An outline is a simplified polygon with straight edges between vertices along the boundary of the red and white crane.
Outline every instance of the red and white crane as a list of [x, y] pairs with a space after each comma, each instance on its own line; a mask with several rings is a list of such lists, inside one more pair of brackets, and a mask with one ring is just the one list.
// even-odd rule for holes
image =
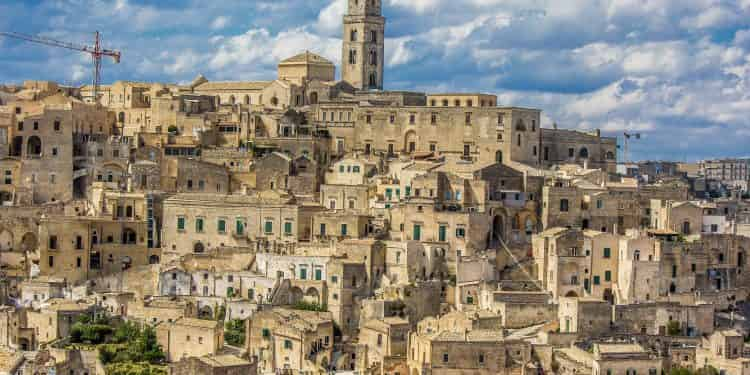
[[99, 103], [99, 94], [101, 82], [102, 58], [106, 56], [111, 57], [116, 64], [119, 64], [121, 57], [121, 53], [115, 50], [103, 49], [101, 42], [101, 34], [97, 31], [95, 34], [95, 40], [93, 46], [80, 45], [72, 43], [60, 41], [45, 37], [25, 34], [16, 32], [0, 32], [0, 36], [18, 39], [39, 44], [55, 47], [68, 49], [83, 52], [91, 55], [93, 64], [93, 77], [92, 81], [94, 102]]

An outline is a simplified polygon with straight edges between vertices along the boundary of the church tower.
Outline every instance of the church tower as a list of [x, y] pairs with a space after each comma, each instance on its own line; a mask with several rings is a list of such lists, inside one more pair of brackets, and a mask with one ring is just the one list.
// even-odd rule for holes
[[348, 10], [343, 21], [342, 79], [357, 89], [367, 90], [372, 89], [383, 90], [384, 57], [384, 39], [385, 19], [382, 15], [382, 0], [348, 0]]

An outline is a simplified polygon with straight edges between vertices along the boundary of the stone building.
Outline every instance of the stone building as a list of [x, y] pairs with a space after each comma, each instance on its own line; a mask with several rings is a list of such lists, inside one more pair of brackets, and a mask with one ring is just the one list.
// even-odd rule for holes
[[277, 369], [292, 371], [320, 371], [328, 368], [333, 355], [333, 324], [329, 313], [324, 313], [278, 308], [258, 312], [247, 320], [246, 339], [246, 347], [249, 354], [257, 359], [258, 371], [263, 372], [275, 371]]
[[173, 218], [163, 223], [165, 252], [182, 255], [190, 253], [203, 253], [213, 248], [224, 247], [246, 247], [287, 246], [311, 237], [311, 217], [319, 209], [314, 206], [299, 206], [293, 197], [274, 192], [254, 192], [250, 195], [182, 194], [175, 195], [164, 202], [164, 213], [166, 218]]
[[257, 373], [256, 364], [233, 355], [211, 355], [213, 356], [195, 357], [191, 357], [183, 358], [169, 366], [169, 375], [254, 375]]
[[659, 374], [662, 370], [662, 359], [650, 353], [640, 345], [636, 344], [620, 344], [600, 343], [594, 344], [593, 351], [594, 360], [592, 368], [594, 374], [655, 374]]
[[224, 340], [223, 323], [212, 320], [203, 320], [191, 318], [181, 318], [171, 322], [164, 322], [156, 326], [156, 332], [157, 340], [165, 354], [168, 361], [176, 361], [183, 358], [190, 357], [199, 357], [218, 354], [224, 345]]
[[407, 364], [408, 363], [410, 374], [450, 374], [460, 372], [470, 372], [480, 374], [500, 374], [523, 373], [525, 367], [531, 359], [531, 346], [528, 342], [506, 338], [501, 331], [491, 330], [465, 330], [461, 331], [447, 330], [436, 330], [421, 324], [416, 331], [410, 332]]

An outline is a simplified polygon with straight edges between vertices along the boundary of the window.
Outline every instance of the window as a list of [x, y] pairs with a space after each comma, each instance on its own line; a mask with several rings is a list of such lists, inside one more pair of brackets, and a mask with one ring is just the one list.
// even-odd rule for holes
[[415, 124], [415, 116], [416, 118], [415, 114], [410, 114], [409, 119], [409, 124]]
[[609, 248], [604, 248], [603, 251], [603, 257], [606, 258], [610, 258], [611, 256], [611, 249]]
[[575, 152], [574, 148], [569, 148], [568, 151], [568, 156], [569, 158], [573, 158], [575, 154]]
[[315, 279], [319, 281], [322, 280], [322, 270], [320, 269], [315, 269], [314, 273]]
[[465, 124], [467, 125], [471, 125], [472, 119], [472, 114], [471, 112], [467, 112], [465, 115]]
[[560, 211], [563, 212], [568, 212], [569, 210], [569, 201], [566, 199], [561, 199], [560, 202]]
[[366, 117], [366, 122], [367, 124], [371, 124], [372, 122], [372, 116], [371, 114], [367, 114]]
[[377, 42], [378, 38], [377, 37], [377, 31], [373, 30], [372, 30], [370, 34], [371, 34], [371, 41], [373, 42]]
[[443, 353], [443, 362], [446, 363], [449, 361], [449, 357], [448, 353]]
[[57, 243], [58, 245], [58, 240], [57, 236], [53, 235], [49, 237], [49, 246], [48, 246], [50, 250], [55, 250], [58, 248]]
[[437, 123], [437, 113], [433, 113], [435, 112], [431, 113], [431, 123], [432, 125], [436, 125]]
[[478, 360], [480, 364], [483, 364], [484, 362], [484, 354], [482, 353], [480, 353], [478, 357]]
[[300, 271], [300, 279], [302, 280], [306, 280], [307, 278], [307, 269], [305, 268], [301, 268]]
[[422, 240], [421, 239], [421, 225], [417, 224], [416, 223], [413, 227], [413, 240], [418, 241]]
[[465, 228], [461, 227], [460, 227], [456, 229], [456, 237], [459, 238], [464, 238], [465, 236]]
[[593, 277], [593, 284], [596, 285], [600, 285], [600, 277], [598, 275]]
[[24, 130], [24, 126], [23, 122], [18, 122], [17, 126], [19, 131], [23, 131]]
[[341, 224], [341, 236], [347, 236], [347, 224]]
[[609, 282], [610, 280], [611, 282], [611, 271], [607, 270], [606, 272], [605, 270], [605, 281]]
[[596, 205], [597, 209], [602, 209], [603, 207], [603, 201], [600, 199], [596, 201]]
[[265, 338], [269, 338], [270, 336], [270, 330], [267, 328], [263, 328], [262, 331], [262, 337]]
[[273, 231], [273, 222], [271, 221], [266, 221], [264, 227], [264, 233], [267, 234], [271, 234]]
[[226, 233], [226, 220], [224, 219], [219, 219], [217, 225], [217, 229], [220, 234]]
[[196, 232], [201, 233], [203, 232], [204, 228], [204, 219], [202, 218], [197, 218], [195, 228], [196, 228]]
[[325, 237], [326, 235], [326, 225], [325, 223], [321, 223], [319, 227], [320, 228], [319, 232], [321, 237]]
[[235, 230], [237, 235], [243, 235], [244, 233], [244, 220], [238, 218], [237, 220], [236, 218], [236, 226]]
[[49, 256], [48, 259], [48, 266], [50, 267], [54, 267], [54, 256]]
[[60, 120], [55, 120], [54, 123], [54, 131], [60, 131], [60, 127], [61, 123]]
[[6, 170], [5, 173], [4, 183], [7, 185], [12, 184], [12, 171], [8, 170]]
[[292, 222], [285, 222], [284, 227], [284, 234], [287, 235], [291, 235], [292, 233]]
[[183, 217], [178, 217], [177, 220], [177, 230], [180, 231], [184, 231], [185, 229], [185, 218]]
[[350, 31], [350, 41], [357, 41], [357, 39], [358, 33], [356, 29]]
[[463, 155], [465, 157], [469, 157], [470, 155], [470, 145], [468, 144], [464, 144]]
[[467, 100], [467, 107], [473, 107], [473, 101], [471, 100]]
[[353, 49], [349, 51], [349, 63], [353, 65], [357, 63], [357, 51]]
[[395, 122], [395, 114], [391, 113], [393, 114], [390, 114], [389, 118], [389, 122], [392, 124], [396, 123]]
[[440, 225], [439, 227], [438, 240], [440, 242], [445, 242], [446, 240], [447, 226], [443, 225]]

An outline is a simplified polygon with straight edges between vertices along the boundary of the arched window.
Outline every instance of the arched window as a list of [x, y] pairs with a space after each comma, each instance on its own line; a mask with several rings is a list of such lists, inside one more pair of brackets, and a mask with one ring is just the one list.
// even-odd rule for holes
[[370, 32], [371, 36], [371, 42], [376, 43], [378, 39], [377, 36], [377, 31], [375, 30], [373, 30]]
[[606, 159], [611, 160], [615, 159], [614, 153], [610, 151], [609, 150], [606, 154]]
[[349, 64], [351, 64], [353, 65], [357, 63], [357, 51], [353, 49], [352, 48], [349, 52]]
[[357, 41], [358, 33], [356, 29], [352, 29], [350, 33], [350, 41]]
[[502, 163], [503, 161], [503, 155], [502, 151], [497, 151], [495, 155], [496, 163]]
[[279, 101], [277, 97], [275, 97], [275, 96], [271, 98], [271, 102], [270, 100], [272, 106], [278, 106]]
[[245, 95], [244, 98], [244, 104], [246, 105], [250, 105], [251, 103], [251, 99], [249, 95]]
[[590, 156], [589, 155], [587, 148], [586, 149], [585, 147], [580, 150], [579, 155], [581, 159], [586, 159]]
[[118, 119], [120, 123], [126, 122], [125, 121], [125, 114], [124, 112], [120, 112], [118, 115]]
[[378, 65], [377, 64], [377, 59], [378, 59], [377, 55], [377, 51], [371, 51], [370, 54], [370, 64], [374, 66]]

